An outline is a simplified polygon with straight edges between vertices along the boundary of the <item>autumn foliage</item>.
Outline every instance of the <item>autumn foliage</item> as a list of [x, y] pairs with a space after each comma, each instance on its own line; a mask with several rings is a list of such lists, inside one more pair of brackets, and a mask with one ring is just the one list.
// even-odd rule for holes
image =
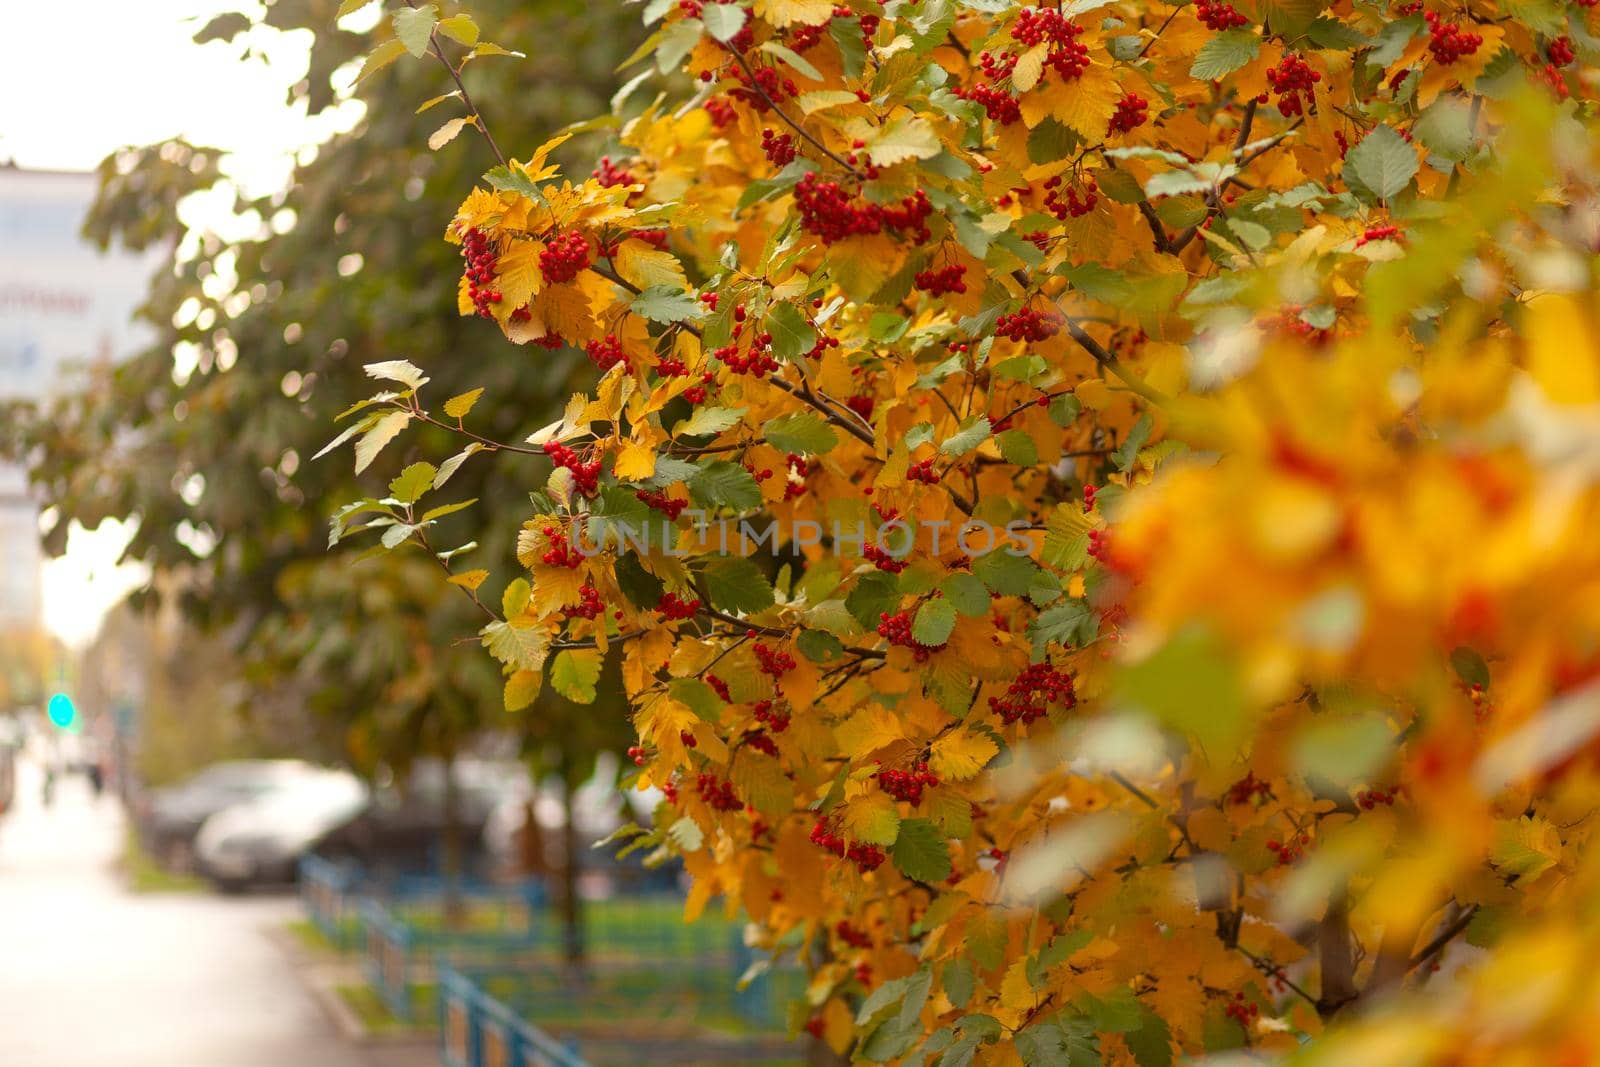
[[[482, 642], [505, 669], [507, 709], [524, 708], [543, 684], [591, 701], [605, 655], [622, 657], [639, 784], [667, 795], [642, 844], [682, 856], [694, 881], [690, 917], [718, 897], [750, 919], [757, 942], [813, 976], [793, 1024], [863, 1061], [1140, 1064], [1238, 1048], [1329, 1063], [1596, 1063], [1599, 862], [1590, 846], [1600, 786], [1600, 332], [1594, 297], [1597, 211], [1590, 8], [1560, 3], [1108, 2], [1025, 8], [1001, 0], [653, 2], [609, 151], [586, 176], [549, 162], [565, 135], [494, 167], [441, 227], [463, 253], [459, 308], [526, 349], [529, 376], [563, 347], [594, 361], [594, 386], [525, 440], [493, 441], [474, 422], [476, 391], [432, 408], [423, 371], [444, 352], [368, 367], [388, 388], [347, 429], [362, 467], [415, 421], [460, 428], [465, 450], [405, 468], [387, 495], [340, 511], [334, 537], [381, 531], [384, 546], [420, 545], [490, 617]], [[521, 573], [491, 573], [428, 539], [455, 469], [490, 460], [545, 471], [518, 541]], [[488, 47], [467, 15], [405, 7], [369, 69], [410, 52], [458, 72]], [[472, 101], [434, 139], [492, 126], [506, 100]]]

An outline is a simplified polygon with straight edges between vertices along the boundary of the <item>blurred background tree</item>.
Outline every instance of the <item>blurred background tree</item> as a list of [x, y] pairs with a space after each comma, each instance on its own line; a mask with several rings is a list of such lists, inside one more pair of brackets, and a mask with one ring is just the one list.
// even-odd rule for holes
[[[59, 516], [46, 545], [60, 553], [70, 519], [92, 528], [107, 517], [136, 517], [138, 526], [125, 555], [182, 580], [142, 590], [134, 599], [148, 608], [170, 587], [190, 625], [224, 640], [243, 687], [228, 688], [259, 722], [308, 717], [357, 770], [404, 769], [421, 755], [453, 757], [485, 728], [514, 729], [534, 757], [571, 783], [590, 775], [597, 751], [626, 745], [623, 703], [578, 711], [539, 704], [517, 719], [501, 712], [501, 679], [471, 637], [482, 622], [466, 598], [451, 595], [423, 555], [358, 561], [355, 551], [327, 548], [327, 522], [334, 506], [362, 492], [346, 463], [311, 459], [335, 432], [334, 415], [371, 392], [362, 365], [406, 356], [423, 365], [441, 395], [490, 386], [475, 414], [498, 440], [518, 440], [556, 416], [584, 359], [580, 352], [506, 347], [491, 324], [456, 314], [457, 256], [438, 236], [461, 194], [494, 162], [480, 139], [462, 137], [435, 154], [425, 147], [438, 115], [377, 106], [351, 131], [301, 153], [289, 188], [258, 200], [238, 195], [235, 214], [256, 228], [246, 240], [186, 226], [178, 214], [185, 197], [232, 188], [220, 153], [176, 141], [118, 152], [101, 165], [102, 189], [85, 229], [97, 242], [172, 249], [141, 313], [158, 335], [145, 350], [27, 420], [19, 435], [36, 483]], [[472, 63], [463, 77], [488, 99], [517, 101], [495, 124], [505, 146], [534, 145], [573, 120], [601, 113], [615, 85], [613, 70], [641, 32], [634, 12], [558, 0], [524, 3], [495, 0], [480, 12], [507, 42], [562, 42], [533, 59], [491, 58]], [[316, 30], [308, 76], [291, 90], [289, 104], [314, 116], [337, 104], [364, 51], [361, 34], [333, 31], [339, 0], [271, 0], [260, 21], [280, 31]], [[501, 519], [476, 525], [511, 531], [549, 470], [541, 457], [519, 464], [465, 463], [449, 485], [457, 499], [480, 498]], [[363, 82], [360, 91], [398, 100], [427, 99], [451, 88], [438, 66], [396, 63]], [[420, 433], [367, 474], [388, 477], [417, 457], [451, 447], [443, 430]], [[229, 13], [201, 29], [196, 40], [244, 41], [252, 19]], [[513, 574], [514, 546], [507, 540], [474, 548], [473, 565]], [[599, 146], [593, 133], [567, 143], [568, 159], [590, 158]], [[456, 546], [448, 518], [439, 526], [439, 547]], [[209, 700], [186, 710], [194, 717], [220, 713]]]

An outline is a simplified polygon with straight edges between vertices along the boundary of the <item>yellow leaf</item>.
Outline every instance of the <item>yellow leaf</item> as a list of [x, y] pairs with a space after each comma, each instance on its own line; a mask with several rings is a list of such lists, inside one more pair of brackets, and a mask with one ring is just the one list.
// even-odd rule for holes
[[687, 288], [686, 276], [680, 262], [669, 252], [658, 249], [639, 239], [628, 239], [621, 244], [612, 260], [617, 272], [623, 279], [642, 289], [658, 285], [668, 285], [677, 288]]
[[943, 780], [961, 781], [975, 777], [998, 752], [998, 747], [990, 737], [982, 733], [966, 731], [956, 731], [936, 740], [931, 747], [929, 759], [929, 768]]
[[648, 445], [630, 441], [624, 445], [617, 455], [614, 466], [614, 473], [619, 480], [636, 480], [649, 478], [654, 474], [656, 459], [655, 451]]
[[875, 790], [846, 804], [842, 819], [842, 826], [849, 837], [869, 844], [884, 845], [892, 844], [898, 835], [900, 819], [896, 802], [885, 793]]
[[521, 670], [512, 674], [506, 681], [504, 689], [504, 702], [506, 711], [511, 712], [520, 710], [531, 704], [536, 697], [541, 686], [542, 674], [537, 671]]
[[878, 705], [869, 705], [859, 711], [834, 729], [841, 750], [863, 756], [904, 737], [904, 731], [901, 723], [892, 713]]
[[502, 297], [502, 306], [508, 309], [516, 309], [525, 305], [543, 289], [543, 276], [540, 264], [540, 256], [546, 246], [541, 241], [516, 241], [500, 256], [497, 266], [497, 285]]
[[795, 24], [815, 26], [824, 24], [831, 18], [833, 11], [833, 0], [756, 0], [755, 9], [757, 16], [779, 29]]
[[561, 334], [568, 343], [580, 345], [597, 337], [588, 294], [578, 286], [567, 284], [548, 287], [539, 294], [535, 314], [544, 322], [546, 329]]
[[1025, 122], [1029, 108], [1028, 101], [1039, 95], [1044, 96], [1050, 114], [1086, 138], [1096, 140], [1105, 136], [1111, 118], [1123, 93], [1109, 68], [1096, 64], [1088, 67], [1079, 78], [1071, 82], [1052, 81], [1040, 92], [1024, 98], [1023, 105]]
[[1041, 43], [1022, 54], [1018, 59], [1012, 73], [1012, 84], [1018, 92], [1026, 92], [1037, 86], [1043, 71], [1043, 63], [1049, 47], [1047, 43]]
[[432, 150], [437, 151], [452, 140], [469, 124], [476, 124], [475, 116], [467, 116], [449, 120], [436, 130], [428, 139], [428, 147]]
[[444, 405], [444, 410], [448, 416], [458, 419], [464, 418], [472, 409], [485, 390], [480, 387], [450, 398]]
[[475, 592], [489, 576], [489, 571], [481, 568], [453, 575], [449, 579], [449, 583]]

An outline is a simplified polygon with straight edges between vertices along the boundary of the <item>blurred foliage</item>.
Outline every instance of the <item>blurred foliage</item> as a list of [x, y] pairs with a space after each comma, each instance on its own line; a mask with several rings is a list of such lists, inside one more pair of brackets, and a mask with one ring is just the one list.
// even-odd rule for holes
[[[99, 243], [173, 249], [140, 314], [158, 331], [149, 348], [36, 417], [12, 420], [8, 445], [26, 452], [35, 482], [62, 517], [46, 540], [50, 551], [62, 552], [69, 519], [91, 527], [108, 517], [136, 516], [140, 523], [126, 554], [174, 576], [185, 614], [196, 626], [226, 634], [247, 672], [251, 705], [275, 700], [287, 714], [302, 705], [343, 731], [343, 747], [358, 766], [460, 747], [486, 707], [498, 718], [499, 680], [475, 650], [452, 642], [475, 628], [471, 606], [420, 577], [425, 557], [357, 562], [355, 551], [326, 549], [328, 509], [357, 491], [346, 466], [310, 460], [325, 441], [334, 415], [366, 393], [359, 365], [408, 353], [434, 353], [428, 371], [440, 385], [493, 383], [496, 406], [482, 409], [501, 436], [522, 436], [547, 420], [568, 390], [576, 354], [541, 355], [539, 376], [523, 372], [529, 357], [499, 345], [492, 326], [455, 314], [455, 252], [437, 240], [438, 219], [448, 217], [459, 191], [493, 163], [481, 142], [462, 140], [435, 154], [422, 147], [437, 117], [377, 108], [353, 130], [301, 155], [289, 190], [261, 199], [237, 198], [238, 215], [259, 222], [257, 237], [241, 241], [184, 227], [177, 208], [191, 193], [227, 188], [221, 153], [176, 141], [118, 152], [101, 166], [102, 190], [85, 229]], [[519, 40], [562, 42], [533, 61], [499, 58], [476, 64], [464, 76], [470, 89], [519, 103], [505, 125], [509, 137], [537, 142], [568, 121], [603, 110], [620, 53], [639, 33], [636, 21], [575, 3], [501, 4], [488, 5]], [[289, 103], [314, 115], [340, 102], [333, 87], [363, 51], [360, 35], [334, 30], [336, 0], [275, 0], [261, 19], [268, 28], [318, 31], [307, 77], [291, 89]], [[546, 472], [468, 463], [451, 487], [460, 497], [516, 508]], [[441, 71], [408, 64], [363, 81], [360, 92], [423, 99], [451, 88]], [[213, 21], [197, 36], [248, 47], [250, 21], [231, 13]], [[485, 561], [511, 560], [509, 538], [477, 549]], [[417, 437], [416, 453], [443, 448], [443, 433]], [[397, 472], [407, 461], [398, 451], [383, 462]]]

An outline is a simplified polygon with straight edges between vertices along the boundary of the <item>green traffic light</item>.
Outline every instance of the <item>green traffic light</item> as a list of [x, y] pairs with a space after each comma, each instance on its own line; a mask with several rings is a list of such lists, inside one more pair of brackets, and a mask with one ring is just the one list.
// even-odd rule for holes
[[63, 693], [56, 693], [50, 697], [47, 707], [47, 714], [52, 724], [58, 728], [64, 730], [76, 728], [77, 723], [77, 711], [73, 701], [69, 696]]

